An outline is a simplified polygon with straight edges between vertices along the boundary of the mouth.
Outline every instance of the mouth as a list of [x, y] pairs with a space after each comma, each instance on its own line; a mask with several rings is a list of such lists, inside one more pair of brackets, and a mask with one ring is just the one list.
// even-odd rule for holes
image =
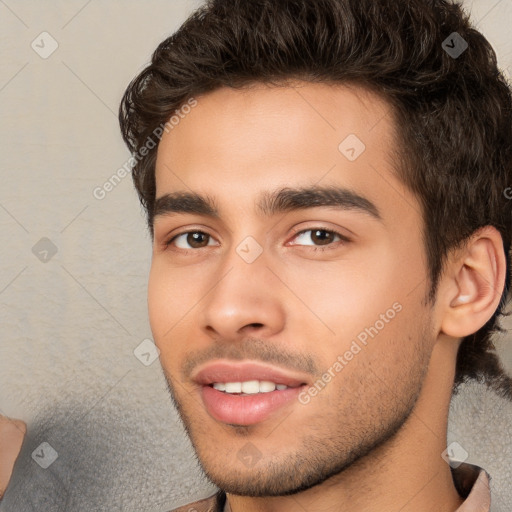
[[304, 387], [308, 385], [308, 378], [304, 375], [287, 372], [277, 367], [250, 362], [240, 363], [234, 363], [227, 361], [220, 361], [206, 365], [198, 370], [192, 378], [200, 387], [200, 393], [203, 404], [206, 410], [211, 417], [220, 422], [233, 425], [251, 425], [260, 423], [271, 417], [283, 412], [286, 406], [292, 406], [293, 402]]
[[256, 380], [249, 380], [242, 382], [216, 382], [210, 385], [217, 390], [229, 394], [233, 394], [243, 396], [247, 396], [262, 393], [272, 392], [276, 390], [280, 391], [292, 388], [284, 384], [277, 384], [274, 382], [263, 380], [262, 381]]

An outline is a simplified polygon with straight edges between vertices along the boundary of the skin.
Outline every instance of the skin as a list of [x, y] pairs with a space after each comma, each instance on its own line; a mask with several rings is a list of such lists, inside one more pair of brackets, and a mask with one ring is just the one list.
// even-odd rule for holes
[[26, 425], [22, 420], [11, 419], [4, 416], [0, 415], [0, 499], [3, 497], [11, 476], [14, 465], [20, 451], [26, 431]]
[[[172, 192], [195, 192], [213, 199], [220, 217], [191, 213], [167, 213], [155, 217], [153, 255], [148, 292], [150, 322], [171, 393], [204, 469], [211, 480], [227, 492], [231, 511], [386, 511], [445, 512], [456, 510], [462, 502], [454, 487], [449, 466], [440, 456], [446, 447], [447, 417], [460, 338], [477, 330], [494, 314], [503, 287], [505, 263], [500, 234], [490, 226], [477, 232], [464, 249], [450, 255], [440, 281], [434, 306], [424, 301], [430, 286], [422, 237], [423, 222], [418, 199], [396, 178], [391, 151], [397, 146], [392, 110], [384, 100], [360, 88], [296, 82], [277, 88], [260, 84], [240, 90], [224, 88], [197, 98], [199, 104], [160, 141], [156, 169], [157, 199]], [[296, 371], [304, 360], [310, 363], [305, 379], [311, 385], [351, 346], [352, 341], [397, 302], [402, 309], [307, 405], [294, 401], [258, 424], [247, 426], [228, 425], [211, 417], [202, 404], [199, 387], [190, 377], [200, 362], [218, 360], [266, 361], [286, 370]], [[261, 194], [287, 187], [313, 186], [343, 186], [370, 200], [378, 209], [380, 220], [362, 211], [319, 207], [265, 216], [256, 208]], [[355, 161], [349, 161], [337, 148], [349, 134], [356, 134], [367, 148]], [[235, 249], [249, 235], [261, 246], [262, 254], [249, 265]], [[332, 230], [348, 238], [318, 245], [317, 229]], [[261, 458], [250, 468], [240, 460], [239, 452], [255, 446]], [[203, 245], [191, 246], [186, 235], [169, 240], [185, 232], [204, 232]]]

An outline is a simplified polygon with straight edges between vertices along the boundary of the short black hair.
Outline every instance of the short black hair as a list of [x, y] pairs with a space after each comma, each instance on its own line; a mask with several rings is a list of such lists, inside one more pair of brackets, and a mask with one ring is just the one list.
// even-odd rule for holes
[[481, 226], [494, 226], [501, 234], [507, 264], [506, 281], [499, 307], [491, 319], [477, 332], [465, 338], [459, 349], [454, 390], [468, 378], [484, 381], [502, 395], [512, 398], [512, 381], [502, 368], [490, 335], [499, 328], [498, 317], [503, 314], [510, 285], [512, 218], [512, 202], [505, 192], [512, 184], [512, 98], [510, 86], [498, 68], [495, 52], [482, 34], [474, 28], [460, 3], [440, 0], [208, 0], [176, 32], [157, 47], [150, 63], [129, 85], [122, 99], [119, 116], [123, 138], [137, 158], [132, 171], [134, 183], [146, 212], [150, 230], [152, 234], [155, 199], [155, 168], [157, 145], [141, 158], [139, 151], [154, 136], [156, 128], [165, 124], [191, 98], [224, 87], [241, 88], [256, 83], [285, 85], [291, 80], [337, 84], [355, 84], [377, 93], [393, 107], [400, 150], [397, 156], [397, 175], [419, 199], [424, 220], [423, 236], [431, 285], [427, 300], [433, 301], [449, 250], [460, 248]]

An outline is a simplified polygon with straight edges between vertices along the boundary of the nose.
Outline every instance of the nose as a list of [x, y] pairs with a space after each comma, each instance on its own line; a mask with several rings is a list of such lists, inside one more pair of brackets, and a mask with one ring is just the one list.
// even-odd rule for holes
[[223, 277], [217, 279], [210, 292], [205, 298], [201, 315], [202, 328], [213, 338], [219, 338], [226, 341], [236, 341], [250, 335], [266, 338], [278, 333], [283, 329], [285, 322], [285, 315], [283, 291], [279, 281], [269, 268], [264, 253], [255, 262], [247, 263], [234, 250], [232, 255], [224, 262], [222, 270], [218, 275]]

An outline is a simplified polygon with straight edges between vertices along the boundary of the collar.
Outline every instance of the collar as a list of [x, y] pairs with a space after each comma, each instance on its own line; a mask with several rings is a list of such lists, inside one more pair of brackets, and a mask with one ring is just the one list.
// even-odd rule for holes
[[464, 503], [454, 512], [489, 512], [491, 503], [490, 482], [490, 477], [486, 471], [479, 467], [468, 463], [464, 463], [455, 469], [452, 467], [452, 475], [456, 489], [461, 496], [465, 499]]
[[[451, 467], [452, 476], [456, 490], [465, 501], [455, 512], [489, 512], [491, 500], [489, 481], [490, 483], [490, 478], [486, 471], [475, 465], [463, 463], [456, 468]], [[220, 490], [213, 496], [193, 504], [198, 512], [231, 512], [225, 493]], [[180, 508], [175, 510], [175, 512], [186, 510]], [[187, 511], [191, 510], [189, 504], [186, 509]]]

